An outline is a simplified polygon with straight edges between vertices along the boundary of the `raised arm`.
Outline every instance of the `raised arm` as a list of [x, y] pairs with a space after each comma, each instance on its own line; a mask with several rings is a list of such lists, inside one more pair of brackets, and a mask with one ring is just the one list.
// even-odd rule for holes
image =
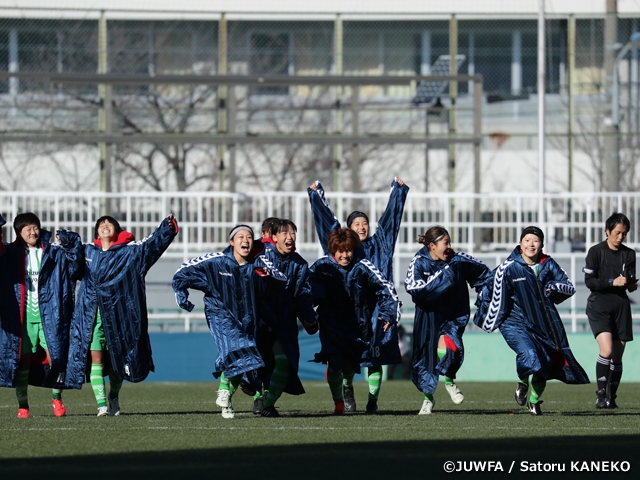
[[84, 247], [82, 244], [80, 236], [75, 232], [64, 230], [58, 230], [56, 234], [57, 237], [60, 241], [60, 245], [68, 264], [68, 269], [72, 280], [76, 280], [80, 277], [84, 262]]
[[325, 254], [328, 254], [328, 237], [332, 231], [340, 228], [340, 223], [328, 204], [325, 197], [323, 188], [320, 181], [315, 181], [308, 189], [308, 193], [314, 222], [319, 241]]
[[153, 266], [166, 250], [178, 233], [178, 224], [172, 213], [165, 218], [159, 226], [151, 235], [136, 243], [142, 250], [142, 257], [144, 264], [144, 268], [145, 274]]
[[404, 183], [402, 179], [395, 177], [391, 184], [389, 200], [386, 208], [379, 220], [375, 235], [384, 246], [384, 253], [388, 255], [393, 255], [401, 224], [405, 202], [410, 188]]

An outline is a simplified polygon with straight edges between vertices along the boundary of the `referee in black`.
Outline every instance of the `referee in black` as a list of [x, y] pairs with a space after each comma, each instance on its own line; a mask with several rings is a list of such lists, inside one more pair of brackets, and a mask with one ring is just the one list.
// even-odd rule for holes
[[623, 244], [630, 227], [630, 220], [623, 213], [613, 213], [606, 221], [605, 227], [606, 239], [590, 248], [586, 258], [586, 265], [583, 269], [586, 286], [592, 291], [587, 301], [586, 313], [593, 333], [599, 347], [599, 354], [596, 365], [597, 390], [596, 408], [617, 408], [616, 395], [622, 374], [622, 359], [626, 342], [633, 340], [631, 309], [627, 291], [632, 292], [637, 289], [636, 266], [636, 252]]

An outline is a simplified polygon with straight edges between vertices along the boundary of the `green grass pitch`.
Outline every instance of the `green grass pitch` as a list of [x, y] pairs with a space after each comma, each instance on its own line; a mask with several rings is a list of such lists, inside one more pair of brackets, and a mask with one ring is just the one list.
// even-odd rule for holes
[[[355, 383], [358, 413], [332, 418], [333, 403], [326, 383], [305, 381], [306, 394], [299, 397], [284, 395], [278, 403], [281, 419], [256, 417], [251, 413], [252, 399], [238, 391], [233, 401], [237, 414], [234, 420], [224, 420], [214, 402], [217, 383], [160, 383], [124, 384], [121, 394], [122, 416], [97, 418], [95, 401], [89, 386], [62, 394], [69, 413], [63, 418], [54, 418], [50, 404], [50, 390], [30, 387], [31, 419], [18, 421], [14, 389], [0, 389], [0, 472], [3, 478], [169, 479], [214, 478], [307, 479], [399, 479], [399, 475], [414, 478], [494, 477], [474, 472], [444, 473], [444, 462], [500, 461], [506, 472], [514, 460], [516, 465], [509, 478], [531, 478], [532, 473], [519, 471], [521, 462], [565, 462], [567, 470], [561, 478], [591, 478], [589, 473], [569, 473], [569, 461], [630, 461], [631, 471], [627, 473], [599, 474], [599, 478], [636, 477], [640, 471], [640, 384], [624, 384], [620, 387], [617, 410], [594, 410], [595, 385], [569, 386], [551, 381], [544, 395], [543, 417], [535, 417], [514, 402], [515, 383], [477, 383], [459, 384], [466, 397], [462, 405], [453, 405], [441, 384], [436, 394], [436, 404], [433, 415], [417, 416], [423, 398], [409, 381], [387, 381], [382, 386], [379, 416], [363, 415], [368, 386], [361, 381]], [[550, 479], [554, 474], [542, 473]]]

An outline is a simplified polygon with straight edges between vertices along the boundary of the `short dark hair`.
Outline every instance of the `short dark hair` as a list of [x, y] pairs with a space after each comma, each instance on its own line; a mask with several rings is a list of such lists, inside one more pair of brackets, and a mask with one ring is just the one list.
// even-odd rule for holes
[[41, 223], [37, 215], [31, 212], [26, 212], [17, 215], [14, 220], [13, 225], [14, 230], [20, 242], [24, 243], [20, 234], [23, 228], [29, 225], [36, 225], [41, 230]]
[[270, 236], [272, 231], [273, 226], [276, 222], [280, 220], [278, 217], [268, 217], [262, 222], [261, 229], [261, 233], [263, 233], [268, 232]]
[[339, 251], [351, 251], [355, 252], [359, 247], [361, 242], [357, 233], [351, 229], [345, 228], [341, 228], [331, 232], [328, 239], [328, 249], [330, 254], [333, 255]]
[[437, 225], [429, 228], [424, 234], [419, 236], [417, 242], [427, 246], [431, 243], [435, 243], [445, 236], [450, 236], [448, 231], [442, 226]]
[[606, 221], [605, 226], [605, 230], [610, 232], [615, 229], [616, 225], [621, 224], [625, 226], [628, 233], [630, 229], [630, 222], [627, 216], [623, 214], [618, 212], [614, 212]]
[[292, 228], [294, 232], [297, 232], [297, 228], [293, 221], [286, 219], [278, 219], [271, 225], [271, 235], [274, 235], [281, 232], [281, 231], [288, 230], [288, 226]]
[[107, 221], [115, 227], [116, 235], [123, 231], [118, 221], [108, 215], [106, 215], [101, 217], [96, 221], [94, 229], [94, 239], [99, 238], [99, 227], [103, 222]]

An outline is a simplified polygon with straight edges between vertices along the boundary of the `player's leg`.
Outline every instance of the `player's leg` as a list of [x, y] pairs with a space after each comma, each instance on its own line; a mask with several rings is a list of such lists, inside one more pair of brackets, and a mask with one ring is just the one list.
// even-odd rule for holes
[[223, 371], [220, 378], [220, 385], [217, 394], [216, 404], [222, 408], [222, 417], [225, 418], [230, 419], [235, 417], [235, 412], [233, 408], [231, 399], [236, 390], [239, 386], [242, 380], [242, 374], [231, 378], [227, 378]]
[[625, 342], [620, 340], [613, 340], [612, 345], [612, 351], [609, 381], [609, 389], [607, 397], [607, 408], [617, 408], [616, 397], [617, 399], [617, 392], [621, 379], [623, 370], [622, 359], [625, 347]]
[[[62, 401], [62, 390], [57, 388], [52, 388], [52, 404], [54, 415], [57, 417], [62, 417], [66, 415], [66, 408]], [[49, 350], [45, 348], [45, 351], [48, 363], [51, 365], [51, 358]], [[43, 335], [44, 338], [44, 332]]]
[[[457, 385], [455, 383], [455, 379], [445, 376], [445, 388], [447, 392], [450, 396], [452, 400], [455, 404], [460, 404], [464, 400], [464, 396]], [[441, 335], [438, 340], [437, 353], [440, 362], [447, 354], [448, 347], [447, 343], [454, 343], [445, 335]]]
[[326, 375], [327, 380], [335, 406], [333, 415], [343, 415], [345, 410], [343, 391], [343, 380], [344, 376], [342, 370], [334, 371], [329, 363], [328, 365]]
[[119, 378], [114, 372], [109, 372], [109, 382], [110, 388], [108, 396], [108, 401], [109, 407], [108, 412], [110, 416], [119, 416], [121, 412], [119, 402], [119, 395], [121, 388], [123, 384], [123, 379]]
[[36, 351], [38, 343], [38, 324], [26, 322], [23, 324], [21, 354], [15, 381], [16, 391], [16, 395], [19, 406], [18, 411], [18, 418], [29, 418], [28, 388], [29, 372], [32, 354]]
[[536, 373], [532, 375], [530, 389], [531, 390], [529, 400], [528, 407], [532, 415], [542, 415], [540, 404], [543, 402], [540, 399], [546, 387], [546, 380], [543, 376]]
[[343, 395], [344, 407], [345, 412], [350, 413], [354, 413], [356, 410], [355, 392], [354, 391], [353, 381], [355, 373], [351, 368], [351, 370], [343, 369], [342, 391]]
[[597, 389], [596, 408], [607, 408], [607, 392], [609, 389], [609, 385], [611, 373], [611, 358], [613, 350], [613, 342], [612, 333], [610, 332], [602, 331], [595, 337], [599, 347], [599, 355], [596, 364], [596, 373]]
[[104, 377], [104, 358], [103, 351], [106, 351], [106, 340], [100, 315], [96, 314], [94, 321], [91, 339], [89, 347], [91, 359], [90, 378], [91, 385], [97, 405], [97, 416], [108, 416], [108, 410]]
[[18, 403], [18, 418], [29, 418], [28, 388], [29, 368], [31, 361], [30, 343], [25, 342], [25, 336], [23, 336], [23, 351], [21, 355], [18, 369], [15, 381], [16, 391], [16, 395]]
[[418, 414], [419, 415], [427, 415], [432, 413], [432, 410], [435, 404], [435, 399], [433, 394], [428, 394], [423, 392], [424, 394], [424, 398], [422, 406]]
[[290, 364], [285, 354], [279, 341], [276, 341], [273, 346], [273, 351], [275, 362], [275, 366], [270, 379], [269, 388], [265, 395], [264, 408], [262, 412], [262, 416], [271, 417], [277, 417], [279, 415], [274, 406], [276, 402], [280, 397], [286, 386], [289, 378]]
[[529, 377], [528, 376], [519, 379], [516, 390], [515, 395], [515, 399], [518, 405], [522, 406], [526, 405], [528, 390], [529, 390]]
[[[60, 417], [65, 416], [66, 412], [66, 408], [62, 402], [62, 389], [52, 388], [52, 405], [54, 414], [56, 417]], [[52, 366], [52, 363], [50, 353], [47, 344], [45, 334], [41, 322], [36, 325], [38, 332], [38, 342], [40, 346], [44, 349], [46, 355], [47, 363]]]
[[382, 378], [382, 373], [383, 369], [382, 366], [376, 366], [374, 367], [368, 367], [367, 370], [368, 386], [369, 384], [368, 402], [366, 406], [366, 414], [374, 414], [378, 412], [377, 402], [381, 388]]

